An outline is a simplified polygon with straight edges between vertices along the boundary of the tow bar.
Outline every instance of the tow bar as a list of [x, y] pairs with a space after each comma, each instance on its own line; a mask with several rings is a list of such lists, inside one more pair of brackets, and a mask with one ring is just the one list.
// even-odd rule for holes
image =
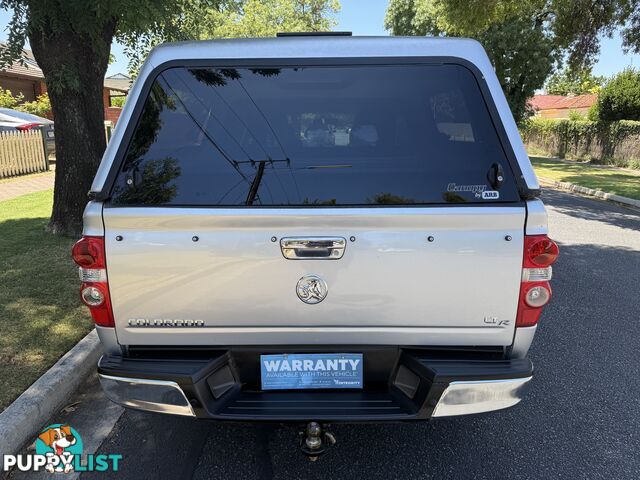
[[304, 432], [300, 432], [300, 446], [302, 453], [308, 457], [310, 461], [317, 461], [320, 456], [327, 452], [327, 447], [330, 447], [336, 444], [335, 436], [330, 432], [326, 430], [327, 426], [322, 426], [316, 422], [309, 422]]

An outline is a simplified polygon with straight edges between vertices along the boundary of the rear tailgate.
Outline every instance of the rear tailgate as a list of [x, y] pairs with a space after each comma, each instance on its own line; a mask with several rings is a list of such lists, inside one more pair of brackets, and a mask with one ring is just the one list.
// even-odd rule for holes
[[[119, 341], [124, 344], [145, 345], [206, 345], [296, 343], [308, 344], [391, 343], [422, 345], [508, 345], [512, 342], [521, 272], [524, 208], [497, 206], [379, 210], [361, 209], [294, 211], [254, 210], [138, 209], [106, 208], [104, 214], [109, 281]], [[340, 260], [288, 260], [281, 253], [280, 238], [289, 237], [340, 237], [348, 240]], [[313, 274], [325, 280], [328, 290], [326, 298], [315, 305], [300, 301], [295, 289], [299, 278]], [[184, 327], [175, 326], [175, 320], [203, 320], [203, 325]], [[154, 320], [168, 320], [159, 326], [152, 326]]]
[[[269, 68], [168, 68], [149, 84], [140, 105], [140, 117], [114, 167], [111, 197], [103, 212], [109, 285], [119, 343], [130, 345], [367, 344], [510, 346], [513, 338], [521, 273], [525, 208], [518, 191], [516, 170], [472, 71], [455, 64], [415, 65], [390, 64], [370, 66], [320, 66]], [[335, 240], [342, 246], [336, 257], [293, 259], [284, 255], [282, 240]], [[310, 304], [298, 294], [312, 278], [320, 286]]]

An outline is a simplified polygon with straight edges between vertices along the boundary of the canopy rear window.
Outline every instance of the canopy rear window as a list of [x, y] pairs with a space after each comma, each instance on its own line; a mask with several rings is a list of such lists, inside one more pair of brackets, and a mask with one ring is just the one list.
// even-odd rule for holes
[[160, 73], [152, 85], [111, 192], [113, 204], [142, 205], [227, 206], [335, 206], [414, 205], [452, 203], [499, 203], [519, 200], [514, 178], [475, 77], [466, 67], [452, 64], [412, 65], [261, 68], [171, 68]]

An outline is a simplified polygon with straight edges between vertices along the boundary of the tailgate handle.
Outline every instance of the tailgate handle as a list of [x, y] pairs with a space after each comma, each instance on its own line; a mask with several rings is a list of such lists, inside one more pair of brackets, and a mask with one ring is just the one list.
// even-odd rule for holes
[[293, 260], [313, 259], [336, 260], [343, 257], [346, 245], [346, 239], [342, 237], [286, 237], [281, 239], [280, 244], [283, 256], [288, 259]]

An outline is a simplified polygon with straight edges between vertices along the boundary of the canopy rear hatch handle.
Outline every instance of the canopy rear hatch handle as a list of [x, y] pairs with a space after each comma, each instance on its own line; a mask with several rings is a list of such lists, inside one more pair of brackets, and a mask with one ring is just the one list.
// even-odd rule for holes
[[280, 242], [282, 253], [286, 259], [295, 260], [313, 259], [320, 260], [337, 260], [343, 257], [346, 245], [346, 239], [342, 237], [283, 237]]

